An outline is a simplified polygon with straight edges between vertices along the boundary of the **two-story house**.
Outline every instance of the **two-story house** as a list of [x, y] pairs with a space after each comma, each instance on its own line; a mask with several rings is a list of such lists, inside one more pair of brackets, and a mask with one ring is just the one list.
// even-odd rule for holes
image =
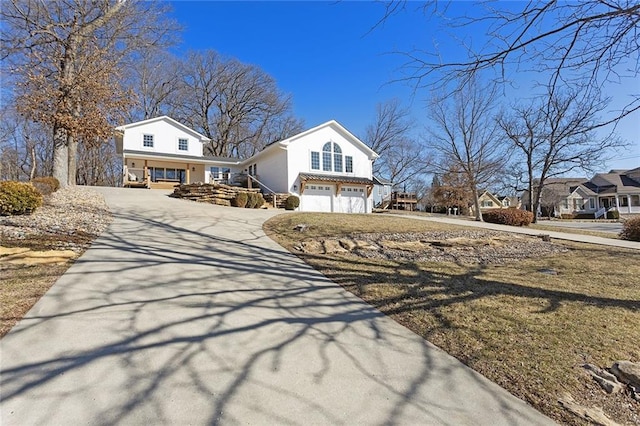
[[237, 176], [252, 176], [266, 194], [270, 192], [292, 194], [300, 197], [300, 211], [363, 213], [371, 212], [373, 205], [372, 195], [373, 185], [372, 166], [377, 154], [337, 122], [333, 120], [283, 140], [270, 144], [257, 154], [245, 160], [203, 156], [203, 146], [209, 139], [172, 119], [165, 116], [117, 127], [115, 136], [117, 149], [123, 156], [123, 181], [126, 186], [166, 187], [181, 183], [224, 181], [231, 184]]

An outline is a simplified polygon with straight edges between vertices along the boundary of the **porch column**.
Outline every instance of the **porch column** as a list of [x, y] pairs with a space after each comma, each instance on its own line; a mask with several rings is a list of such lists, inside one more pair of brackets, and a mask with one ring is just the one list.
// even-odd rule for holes
[[186, 170], [186, 184], [190, 184], [190, 165], [191, 164], [187, 163]]
[[620, 211], [619, 206], [620, 208], [619, 203], [619, 199], [617, 194], [616, 193], [615, 198], [616, 210]]

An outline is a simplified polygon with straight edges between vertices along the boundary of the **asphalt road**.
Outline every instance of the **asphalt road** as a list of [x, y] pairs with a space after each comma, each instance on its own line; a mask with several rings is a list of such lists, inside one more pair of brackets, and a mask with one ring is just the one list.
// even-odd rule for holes
[[266, 237], [260, 228], [264, 220], [278, 212], [227, 208], [167, 198], [162, 192], [145, 190], [105, 188], [101, 190], [115, 215], [111, 226], [0, 343], [1, 425], [90, 425], [306, 424], [372, 424], [529, 425], [553, 423], [534, 409], [337, 286]]
[[587, 231], [608, 232], [606, 233], [619, 234], [622, 230], [623, 226], [622, 223], [616, 222], [603, 222], [581, 221], [555, 221], [541, 220], [539, 224], [548, 226], [552, 226], [562, 228], [578, 229]]

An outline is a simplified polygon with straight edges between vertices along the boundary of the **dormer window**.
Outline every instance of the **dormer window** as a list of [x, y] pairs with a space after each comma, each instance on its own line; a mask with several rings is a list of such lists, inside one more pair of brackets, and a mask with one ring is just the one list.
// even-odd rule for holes
[[183, 151], [188, 151], [188, 139], [180, 138], [178, 140], [178, 150]]
[[339, 145], [333, 142], [328, 142], [323, 146], [322, 155], [322, 170], [330, 172], [343, 172], [343, 158], [342, 151]]
[[148, 148], [153, 148], [154, 146], [154, 136], [149, 134], [144, 134], [143, 137], [143, 147]]

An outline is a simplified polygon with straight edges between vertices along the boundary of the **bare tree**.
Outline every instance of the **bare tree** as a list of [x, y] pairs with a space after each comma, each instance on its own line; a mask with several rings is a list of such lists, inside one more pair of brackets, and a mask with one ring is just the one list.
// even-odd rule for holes
[[48, 124], [52, 127], [54, 156], [53, 175], [63, 184], [75, 184], [77, 143], [80, 138], [105, 137], [111, 130], [114, 117], [127, 103], [130, 98], [121, 85], [120, 70], [131, 53], [161, 44], [176, 30], [176, 26], [163, 18], [164, 7], [155, 2], [110, 0], [95, 1], [75, 0], [60, 0], [44, 2], [36, 0], [11, 0], [3, 3], [0, 13], [2, 20], [0, 40], [3, 46], [3, 57], [10, 65], [11, 75], [16, 80], [17, 103], [22, 113], [32, 120]]
[[364, 142], [381, 157], [373, 164], [373, 173], [387, 178], [397, 186], [406, 185], [413, 186], [420, 175], [426, 173], [431, 161], [425, 146], [416, 139], [411, 133], [415, 130], [415, 126], [409, 116], [409, 110], [402, 107], [399, 99], [393, 99], [377, 105], [375, 121], [366, 127]]
[[172, 101], [178, 104], [177, 93], [180, 89], [180, 61], [167, 52], [154, 49], [143, 52], [136, 59], [135, 66], [127, 67], [128, 75], [127, 74], [128, 86], [133, 93], [136, 101], [132, 108], [128, 109], [126, 118], [128, 122], [144, 120], [164, 115], [172, 115]]
[[494, 118], [496, 91], [494, 86], [482, 87], [474, 79], [465, 82], [452, 96], [435, 98], [431, 102], [429, 113], [432, 125], [428, 128], [429, 138], [428, 144], [432, 150], [440, 154], [441, 169], [458, 170], [466, 180], [475, 206], [476, 220], [482, 221], [478, 190], [492, 181], [501, 170], [505, 163], [504, 145], [498, 134], [498, 129]]
[[209, 138], [211, 142], [207, 148], [209, 154], [217, 156], [249, 156], [258, 151], [268, 143], [291, 136], [301, 130], [303, 123], [293, 117], [291, 99], [277, 88], [275, 81], [267, 74], [256, 66], [244, 64], [235, 59], [225, 58], [213, 50], [202, 52], [193, 52], [184, 60], [181, 70], [181, 91], [173, 100], [173, 106], [177, 117]]
[[593, 170], [601, 166], [606, 159], [606, 153], [609, 149], [621, 146], [621, 142], [613, 133], [603, 137], [596, 134], [599, 121], [598, 113], [606, 107], [608, 100], [600, 97], [598, 92], [585, 88], [581, 91], [568, 90], [563, 93], [553, 92], [554, 88], [550, 86], [548, 96], [538, 98], [527, 105], [514, 105], [509, 113], [503, 114], [498, 120], [499, 125], [510, 142], [526, 165], [526, 177], [527, 193], [535, 194], [529, 208], [533, 212], [539, 211], [543, 190], [549, 178], [570, 173], [575, 170]]
[[[450, 60], [440, 52], [422, 50], [404, 53], [407, 59], [405, 69], [417, 86], [445, 85], [460, 78], [471, 78], [480, 71], [495, 70], [499, 79], [508, 79], [511, 72], [528, 71], [542, 72], [548, 79], [548, 83], [555, 91], [561, 87], [586, 85], [592, 88], [599, 88], [607, 81], [619, 82], [626, 78], [636, 78], [640, 69], [637, 64], [640, 47], [638, 40], [638, 28], [640, 21], [640, 3], [634, 0], [585, 0], [577, 2], [548, 0], [533, 2], [522, 2], [522, 8], [515, 10], [512, 3], [494, 2], [483, 2], [481, 6], [469, 10], [473, 12], [480, 10], [479, 14], [454, 17], [447, 17], [446, 21], [458, 34], [462, 28], [475, 33], [484, 33], [489, 41], [478, 50], [465, 40], [461, 41], [468, 53], [468, 60]], [[604, 121], [615, 122], [640, 108], [640, 93], [632, 93], [625, 106]], [[423, 4], [422, 9], [427, 16], [441, 16], [449, 11], [440, 7], [438, 1], [430, 1]], [[386, 12], [379, 23], [402, 10], [407, 1], [401, 0], [386, 4]]]

